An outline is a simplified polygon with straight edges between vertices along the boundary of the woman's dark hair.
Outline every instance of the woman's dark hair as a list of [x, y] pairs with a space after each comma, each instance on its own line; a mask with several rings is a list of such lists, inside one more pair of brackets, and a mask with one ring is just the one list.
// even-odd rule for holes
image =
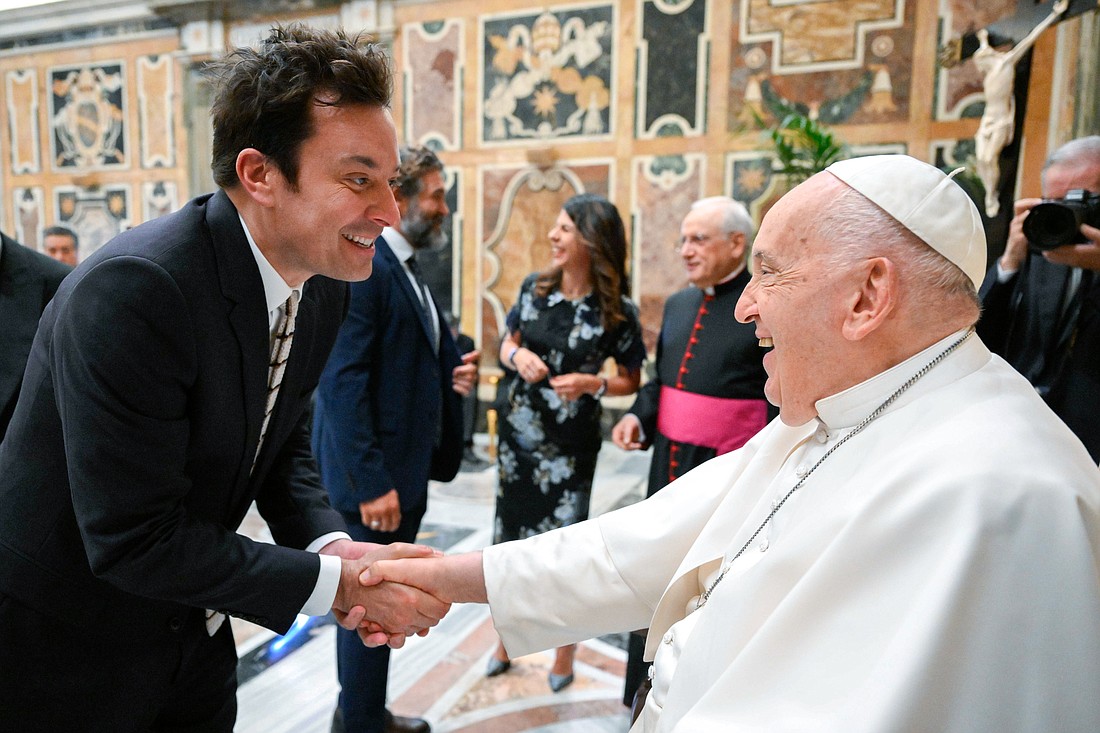
[[381, 107], [389, 107], [392, 90], [392, 72], [388, 59], [380, 47], [372, 43], [361, 43], [361, 36], [350, 38], [343, 32], [314, 29], [298, 23], [284, 27], [276, 26], [258, 49], [240, 48], [206, 67], [217, 86], [211, 112], [213, 127], [212, 171], [216, 185], [228, 189], [237, 185], [236, 160], [241, 150], [255, 148], [272, 160], [291, 186], [297, 186], [300, 147], [313, 133], [311, 109], [314, 105], [346, 106], [358, 104]]
[[[562, 208], [575, 225], [580, 239], [588, 247], [590, 254], [590, 276], [600, 305], [601, 321], [606, 332], [625, 320], [621, 298], [629, 293], [629, 282], [625, 269], [627, 247], [623, 222], [615, 206], [603, 196], [583, 192], [568, 199]], [[544, 297], [560, 286], [562, 274], [559, 267], [539, 274], [534, 292], [540, 297]]]

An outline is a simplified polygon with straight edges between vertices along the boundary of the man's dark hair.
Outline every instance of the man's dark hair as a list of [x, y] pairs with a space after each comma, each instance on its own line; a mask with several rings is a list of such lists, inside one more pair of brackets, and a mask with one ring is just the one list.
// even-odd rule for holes
[[67, 227], [59, 225], [47, 227], [43, 232], [43, 238], [50, 236], [66, 236], [72, 238], [74, 251], [78, 249], [79, 245], [79, 239], [75, 231]]
[[427, 173], [434, 171], [443, 171], [444, 167], [437, 155], [430, 148], [403, 146], [399, 152], [400, 162], [397, 175], [393, 183], [394, 192], [407, 200], [414, 198], [420, 193], [422, 187], [421, 180]]
[[333, 106], [364, 105], [389, 108], [392, 90], [392, 71], [387, 56], [375, 43], [361, 43], [361, 35], [350, 38], [343, 32], [314, 29], [301, 24], [276, 26], [258, 49], [239, 48], [208, 67], [217, 88], [212, 108], [213, 136], [212, 170], [215, 182], [222, 188], [232, 188], [239, 183], [235, 168], [238, 154], [246, 148], [254, 148], [272, 160], [291, 186], [297, 186], [300, 147], [313, 133], [310, 111], [313, 105]]

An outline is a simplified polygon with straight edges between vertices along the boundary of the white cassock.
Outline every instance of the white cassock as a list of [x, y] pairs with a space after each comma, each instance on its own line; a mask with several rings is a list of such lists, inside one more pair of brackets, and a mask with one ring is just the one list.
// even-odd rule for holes
[[955, 334], [887, 372], [817, 404], [819, 418], [796, 428], [774, 421], [740, 450], [711, 460], [645, 501], [575, 526], [485, 549], [483, 561], [492, 616], [510, 655], [517, 656], [612, 632], [650, 627], [646, 658], [655, 657], [653, 691], [633, 731], [699, 733], [740, 731], [865, 733], [912, 732], [1100, 731], [1100, 473], [1078, 440], [1046, 407], [1027, 382], [972, 335], [860, 433], [843, 444], [818, 467], [732, 567], [705, 606], [693, 613], [698, 598], [805, 470], [960, 334]]

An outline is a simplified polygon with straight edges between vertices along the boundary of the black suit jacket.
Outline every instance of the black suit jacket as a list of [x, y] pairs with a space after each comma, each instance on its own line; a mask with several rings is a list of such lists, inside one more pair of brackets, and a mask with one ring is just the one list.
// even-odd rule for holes
[[1100, 461], [1100, 286], [1095, 283], [1097, 273], [1086, 273], [1082, 284], [1080, 307], [1066, 329], [1069, 339], [1063, 338], [1063, 308], [1072, 268], [1050, 262], [1038, 255], [1029, 254], [1026, 268], [1004, 283], [997, 282], [995, 265], [991, 268], [981, 289], [983, 311], [977, 330], [983, 341], [1031, 382], [1052, 409], [1083, 442], [1094, 460]]
[[[309, 400], [347, 306], [347, 285], [315, 276], [305, 287], [285, 377], [257, 465], [250, 474], [265, 408], [269, 331], [263, 284], [233, 204], [223, 192], [193, 200], [180, 211], [125, 232], [83, 262], [64, 283], [46, 310], [30, 356], [23, 389], [5, 442], [0, 447], [0, 591], [43, 613], [57, 615], [107, 639], [173, 633], [196, 608], [220, 609], [283, 633], [290, 626], [318, 580], [319, 558], [300, 549], [327, 532], [344, 530], [341, 517], [328, 505], [311, 457], [307, 421]], [[258, 543], [234, 533], [254, 498], [278, 545]]]
[[[398, 490], [403, 511], [425, 504], [429, 478], [445, 481], [454, 478], [460, 464], [463, 446], [461, 398], [452, 389], [452, 371], [462, 361], [448, 327], [439, 317], [440, 348], [437, 354], [432, 345], [427, 317], [401, 263], [382, 237], [377, 238], [372, 277], [351, 286], [351, 307], [319, 385], [315, 407], [313, 440], [324, 483], [337, 510], [358, 515], [358, 504], [380, 497], [392, 489]], [[442, 425], [437, 446], [437, 425]]]
[[72, 270], [68, 266], [27, 248], [1, 233], [2, 245], [0, 249], [0, 440], [2, 440], [16, 403], [27, 360], [42, 312], [64, 278]]

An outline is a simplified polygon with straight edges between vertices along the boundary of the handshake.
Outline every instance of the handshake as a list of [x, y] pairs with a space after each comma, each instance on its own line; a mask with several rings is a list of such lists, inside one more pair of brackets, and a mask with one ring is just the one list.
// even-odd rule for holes
[[322, 553], [339, 556], [342, 562], [341, 579], [331, 608], [339, 624], [345, 629], [356, 630], [366, 646], [373, 648], [384, 644], [399, 649], [409, 635], [425, 636], [449, 610], [453, 602], [487, 602], [480, 552], [446, 557], [440, 552], [429, 547], [404, 543], [385, 545], [339, 540], [324, 547]]

